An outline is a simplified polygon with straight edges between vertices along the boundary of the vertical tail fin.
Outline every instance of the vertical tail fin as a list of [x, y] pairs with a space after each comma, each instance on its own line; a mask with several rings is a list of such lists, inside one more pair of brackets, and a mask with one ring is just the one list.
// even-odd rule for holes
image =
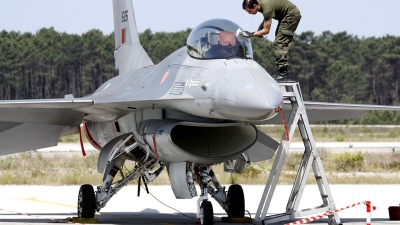
[[115, 47], [116, 49], [114, 53], [115, 61], [115, 69], [119, 71], [119, 74], [125, 73], [130, 71], [136, 69], [151, 65], [155, 65], [154, 64], [146, 52], [143, 48], [140, 43], [132, 4], [132, 0], [113, 0], [114, 27], [115, 41]]

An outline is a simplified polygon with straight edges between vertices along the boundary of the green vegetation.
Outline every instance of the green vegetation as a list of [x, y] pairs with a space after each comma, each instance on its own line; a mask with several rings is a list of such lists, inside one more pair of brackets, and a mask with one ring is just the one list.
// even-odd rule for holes
[[361, 152], [354, 154], [347, 152], [343, 152], [345, 153], [338, 153], [334, 155], [334, 163], [336, 166], [336, 171], [342, 171], [346, 172], [353, 171], [360, 171], [363, 169], [364, 161], [364, 157]]
[[[48, 185], [77, 185], [85, 183], [90, 183], [94, 185], [100, 185], [102, 178], [102, 174], [97, 173], [97, 161], [98, 153], [92, 153], [85, 157], [80, 156], [64, 157], [45, 157], [37, 152], [33, 151], [9, 156], [3, 156], [0, 160], [0, 184]], [[332, 184], [353, 184], [357, 183], [376, 184], [394, 184], [400, 182], [400, 153], [379, 154], [375, 153], [331, 153], [321, 150], [320, 155], [328, 180]], [[273, 163], [273, 159], [263, 162], [254, 163], [242, 174], [233, 174], [223, 172], [223, 164], [216, 166], [213, 169], [222, 184], [265, 184]], [[279, 180], [279, 184], [289, 184], [293, 183], [303, 154], [293, 153], [288, 155]], [[151, 185], [169, 184], [169, 179], [165, 170]], [[309, 183], [315, 183], [312, 171], [308, 179]], [[124, 170], [125, 172], [135, 164], [129, 162]]]
[[68, 185], [88, 183], [97, 183], [103, 179], [101, 175], [97, 173], [97, 154], [90, 154], [86, 157], [64, 157], [48, 158], [44, 157], [38, 152], [33, 151], [7, 156], [3, 156], [0, 160], [0, 184], [37, 184], [59, 185], [63, 184]]

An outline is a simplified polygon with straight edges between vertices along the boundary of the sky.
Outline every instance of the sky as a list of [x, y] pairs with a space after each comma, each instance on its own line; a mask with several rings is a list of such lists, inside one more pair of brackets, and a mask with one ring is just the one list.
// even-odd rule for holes
[[[55, 31], [73, 34], [81, 34], [93, 29], [99, 29], [105, 34], [113, 33], [113, 19], [112, 0], [0, 0], [0, 30], [36, 33], [39, 29], [54, 27]], [[349, 34], [360, 37], [380, 37], [388, 35], [400, 36], [400, 1], [392, 0], [381, 0], [377, 1], [367, 0], [291, 0], [300, 10], [303, 16], [296, 32], [312, 31], [317, 35], [328, 30], [334, 33], [345, 31]], [[209, 19], [220, 18], [229, 19], [248, 31], [256, 31], [263, 18], [261, 14], [249, 15], [242, 8], [242, 0], [155, 0], [151, 1], [141, 0], [133, 0], [134, 9], [139, 33], [149, 28], [154, 32], [175, 32], [195, 27], [199, 24]], [[267, 38], [273, 40], [277, 21], [273, 21], [271, 33]]]

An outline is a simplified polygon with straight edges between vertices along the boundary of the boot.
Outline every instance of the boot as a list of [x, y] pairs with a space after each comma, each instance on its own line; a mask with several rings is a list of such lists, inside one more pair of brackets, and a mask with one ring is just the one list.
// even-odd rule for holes
[[277, 75], [275, 79], [277, 81], [282, 81], [290, 79], [290, 76], [289, 76], [287, 67], [283, 67], [279, 69], [279, 73]]

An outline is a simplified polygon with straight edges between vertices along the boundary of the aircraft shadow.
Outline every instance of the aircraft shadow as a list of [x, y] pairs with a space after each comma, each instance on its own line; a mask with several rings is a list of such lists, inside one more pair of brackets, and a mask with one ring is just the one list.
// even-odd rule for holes
[[182, 214], [178, 213], [161, 213], [157, 210], [149, 208], [147, 208], [139, 212], [101, 212], [96, 215], [102, 223], [119, 225], [120, 224], [193, 224], [200, 221], [196, 219], [196, 214], [192, 212], [186, 212]]

